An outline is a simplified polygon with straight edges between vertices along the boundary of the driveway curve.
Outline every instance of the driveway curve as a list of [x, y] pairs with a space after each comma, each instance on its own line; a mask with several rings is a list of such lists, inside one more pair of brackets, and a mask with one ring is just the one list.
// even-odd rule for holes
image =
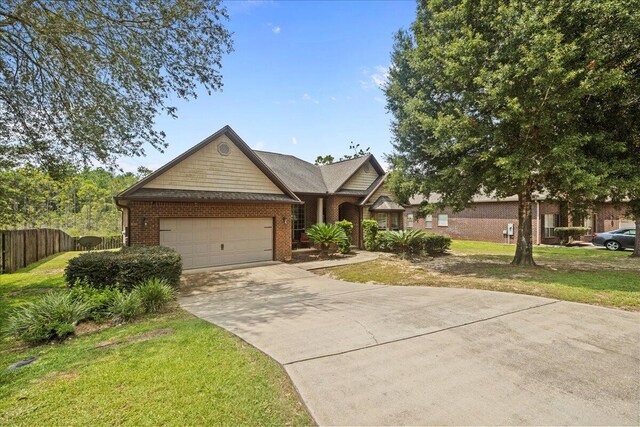
[[179, 301], [187, 311], [226, 329], [273, 357], [285, 368], [316, 421], [322, 425], [640, 425], [640, 314], [531, 296], [467, 289], [385, 286], [345, 282], [322, 277], [290, 265], [280, 264], [266, 267], [185, 275], [188, 288]]

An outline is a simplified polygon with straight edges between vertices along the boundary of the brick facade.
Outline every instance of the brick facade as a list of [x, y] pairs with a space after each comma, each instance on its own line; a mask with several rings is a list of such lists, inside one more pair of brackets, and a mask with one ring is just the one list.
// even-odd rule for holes
[[257, 203], [199, 203], [171, 202], [131, 202], [129, 206], [129, 241], [131, 245], [160, 245], [160, 233], [159, 228], [160, 218], [237, 218], [270, 217], [274, 218], [274, 260], [285, 261], [291, 259], [291, 204]]
[[[356, 196], [332, 196], [325, 199], [326, 209], [326, 219], [327, 223], [333, 223], [342, 219], [345, 219], [353, 223], [353, 228], [351, 238], [352, 243], [360, 247], [361, 223], [360, 225], [361, 211], [361, 207], [357, 205], [361, 198]], [[343, 205], [342, 208], [343, 218], [340, 217], [340, 206]]]
[[[502, 231], [507, 229], [507, 224], [513, 223], [515, 233], [517, 236], [518, 222], [518, 202], [486, 202], [482, 203], [476, 203], [471, 207], [457, 213], [447, 210], [433, 213], [432, 228], [426, 228], [426, 222], [424, 218], [417, 218], [417, 206], [408, 207], [405, 212], [404, 219], [406, 224], [408, 214], [414, 214], [413, 229], [423, 229], [431, 232], [448, 235], [455, 239], [486, 241], [500, 243], [507, 242]], [[533, 223], [533, 242], [544, 244], [557, 244], [559, 240], [555, 237], [545, 237], [544, 228], [544, 214], [555, 214], [556, 226], [567, 226], [570, 221], [570, 217], [558, 203], [542, 201], [538, 204], [532, 203]], [[594, 222], [592, 232], [602, 232], [618, 228], [621, 220], [624, 216], [624, 211], [609, 204], [599, 206], [593, 213]], [[448, 214], [448, 226], [442, 227], [437, 225], [437, 216], [440, 212]], [[589, 240], [589, 236], [585, 236], [585, 240]]]

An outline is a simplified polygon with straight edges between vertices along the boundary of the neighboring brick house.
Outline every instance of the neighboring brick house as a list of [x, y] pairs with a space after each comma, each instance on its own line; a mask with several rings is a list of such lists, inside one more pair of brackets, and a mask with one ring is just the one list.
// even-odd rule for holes
[[302, 234], [312, 224], [346, 219], [354, 224], [352, 242], [358, 246], [362, 243], [361, 223], [363, 218], [375, 217], [384, 228], [403, 229], [402, 215], [403, 207], [394, 203], [383, 185], [385, 174], [375, 157], [370, 155], [326, 165], [318, 166], [289, 155], [252, 150], [228, 125], [215, 133], [114, 198], [123, 212], [123, 234], [126, 245], [162, 245], [176, 248], [182, 255], [186, 269], [272, 260], [287, 260], [291, 258], [292, 245], [301, 240]]
[[[455, 239], [488, 241], [501, 243], [510, 242], [516, 237], [518, 226], [518, 205], [517, 196], [498, 199], [491, 197], [477, 196], [468, 209], [456, 213], [446, 209], [421, 218], [418, 211], [423, 198], [417, 197], [411, 200], [405, 211], [405, 221], [408, 229], [420, 229], [448, 235]], [[554, 231], [555, 227], [574, 225], [589, 227], [592, 233], [607, 231], [628, 226], [634, 226], [630, 219], [625, 218], [624, 211], [610, 204], [603, 204], [591, 211], [582, 219], [573, 218], [559, 203], [548, 200], [544, 197], [538, 195], [532, 204], [533, 220], [533, 244], [557, 244], [558, 240]], [[585, 235], [582, 240], [590, 242], [590, 235]], [[513, 230], [513, 235], [509, 236], [509, 230]], [[435, 196], [430, 202], [438, 201]]]

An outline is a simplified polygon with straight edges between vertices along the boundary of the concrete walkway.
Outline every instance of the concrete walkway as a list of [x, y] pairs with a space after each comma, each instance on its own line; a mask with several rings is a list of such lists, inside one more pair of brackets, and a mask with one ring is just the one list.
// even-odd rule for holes
[[372, 261], [378, 258], [378, 254], [366, 251], [355, 252], [355, 256], [347, 258], [334, 260], [324, 260], [305, 262], [293, 264], [294, 266], [307, 271], [315, 270], [317, 269], [334, 267], [344, 265], [354, 264]]
[[316, 421], [322, 425], [559, 425], [639, 425], [640, 418], [640, 314], [522, 295], [474, 290], [420, 287], [398, 287], [357, 284], [320, 277], [291, 265], [280, 265], [210, 274], [207, 286], [195, 288], [180, 298], [181, 305], [192, 313], [223, 327], [270, 355], [284, 366]]

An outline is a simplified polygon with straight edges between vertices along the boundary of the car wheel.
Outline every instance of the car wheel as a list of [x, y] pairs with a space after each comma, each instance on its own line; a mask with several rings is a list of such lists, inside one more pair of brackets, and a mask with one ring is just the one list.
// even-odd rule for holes
[[605, 247], [609, 250], [613, 251], [617, 251], [621, 249], [621, 247], [620, 243], [616, 241], [610, 240], [605, 243]]

